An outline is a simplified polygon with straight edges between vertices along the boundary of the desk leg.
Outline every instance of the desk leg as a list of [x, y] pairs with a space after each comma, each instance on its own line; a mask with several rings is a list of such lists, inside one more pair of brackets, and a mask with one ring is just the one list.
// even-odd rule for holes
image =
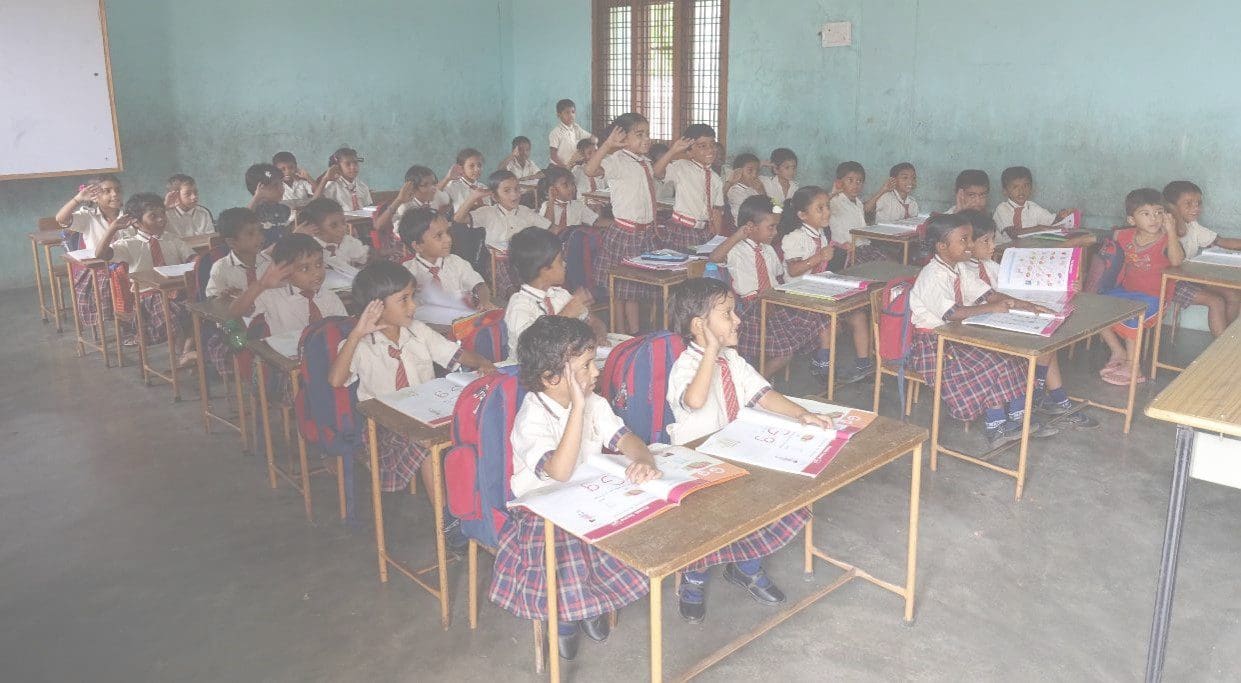
[[[47, 323], [48, 318], [46, 313], [47, 309], [38, 252], [38, 243], [33, 239], [30, 240], [31, 248], [33, 270], [41, 318], [42, 322]], [[49, 276], [51, 275], [49, 270]]]
[[174, 333], [175, 325], [170, 311], [169, 298], [172, 293], [168, 291], [160, 291], [161, 307], [164, 313], [166, 329], [166, 336], [168, 347], [170, 374], [170, 379], [174, 396], [174, 402], [179, 402], [181, 398], [178, 378], [179, 370], [178, 366], [179, 358], [176, 335]]
[[910, 243], [907, 239], [902, 242], [903, 255], [902, 256], [902, 265], [908, 265], [909, 261], [909, 245]]
[[210, 415], [211, 410], [204, 358], [204, 350], [202, 346], [202, 323], [200, 315], [195, 312], [192, 316], [193, 334], [193, 344], [196, 355], [196, 367], [198, 375], [199, 393], [205, 433], [210, 433], [211, 422]]
[[837, 361], [837, 334], [838, 318], [837, 314], [833, 313], [829, 316], [830, 320], [830, 334], [829, 363], [826, 397], [830, 403], [834, 398], [834, 394], [835, 380], [837, 369], [836, 365]]
[[1195, 430], [1184, 426], [1178, 426], [1176, 441], [1176, 453], [1161, 560], [1153, 621], [1149, 640], [1145, 682], [1156, 683], [1161, 680], [1173, 599], [1188, 477], [1195, 440]]
[[76, 340], [75, 339], [77, 357], [83, 357], [85, 354], [85, 348], [83, 342], [82, 323], [79, 314], [79, 299], [77, 290], [74, 280], [74, 270], [66, 260], [66, 269], [68, 284], [70, 291], [70, 302], [75, 330]]
[[[97, 335], [106, 369], [111, 368], [110, 362], [102, 304], [102, 294], [99, 288], [99, 271], [94, 268], [90, 269], [92, 295], [95, 303], [96, 318], [95, 331]], [[118, 347], [118, 354], [123, 342], [119, 338], [114, 341]], [[105, 265], [102, 274], [106, 282], [109, 277]], [[118, 316], [115, 300], [113, 306], [113, 317]], [[140, 328], [139, 330], [139, 339], [142, 339]], [[122, 364], [118, 363], [118, 367]]]
[[547, 636], [549, 645], [547, 658], [548, 662], [549, 678], [552, 683], [558, 683], [560, 679], [558, 600], [558, 588], [556, 578], [556, 570], [554, 524], [548, 519], [544, 519], [545, 551], [545, 566], [547, 593]]
[[653, 683], [660, 683], [662, 679], [662, 583], [663, 577], [657, 577], [651, 576], [649, 580], [650, 620], [650, 664], [651, 668], [650, 679]]
[[231, 351], [233, 364], [234, 380], [238, 410], [238, 424], [243, 446], [243, 452], [250, 454], [250, 439], [249, 428], [246, 411], [240, 359], [238, 350]]
[[372, 492], [372, 496], [379, 572], [381, 583], [387, 583], [388, 577], [386, 555], [386, 544], [379, 470], [379, 461], [377, 439], [377, 427], [373, 419], [368, 417], [366, 423]]
[[765, 378], [766, 355], [765, 351], [767, 331], [767, 302], [764, 300], [760, 300], [759, 351], [759, 356], [758, 360], [759, 366], [759, 373]]
[[[1131, 377], [1129, 385], [1125, 414], [1125, 420], [1123, 433], [1128, 434], [1130, 430], [1132, 420], [1137, 382], [1137, 376], [1140, 371], [1140, 360], [1142, 345], [1142, 336], [1141, 332], [1146, 318], [1144, 312], [1138, 316], [1138, 330], [1134, 350], [1134, 356], [1131, 360]], [[1162, 327], [1161, 317], [1156, 324], [1156, 342], [1151, 378], [1153, 380], [1158, 357], [1158, 336]]]
[[441, 624], [443, 629], [448, 630], [450, 622], [448, 591], [446, 548], [443, 513], [444, 509], [444, 487], [441, 454], [441, 446], [437, 446], [430, 451], [432, 471], [432, 484], [434, 489], [431, 493], [431, 499], [434, 507], [433, 512], [436, 528], [436, 548]]
[[942, 384], [945, 341], [943, 337], [939, 335], [938, 340], [936, 360], [936, 375], [934, 381], [934, 396], [932, 428], [931, 470], [935, 471], [937, 467], [938, 441], [941, 412]]
[[[1166, 272], [1162, 275], [1161, 284], [1159, 306], [1160, 320], [1156, 326], [1152, 351], [1152, 356], [1150, 372], [1150, 379], [1153, 383], [1156, 377], [1159, 364], [1159, 355], [1161, 347], [1161, 341], [1163, 322], [1162, 317], [1162, 313], [1166, 304], [1166, 296], [1168, 281], [1168, 276]], [[1141, 340], [1141, 332], [1142, 328], [1140, 319], [1138, 330], [1138, 339], [1139, 345]], [[1130, 415], [1127, 414], [1125, 433], [1128, 433], [1128, 419]], [[1140, 359], [1140, 354], [1136, 354]]]
[[[310, 470], [308, 462], [306, 443], [299, 426], [297, 433], [298, 458], [302, 493], [307, 521], [313, 523], [313, 512], [312, 493], [310, 481]], [[299, 391], [299, 384], [296, 370], [290, 372], [291, 402], [295, 406]]]
[[920, 485], [923, 444], [919, 443], [912, 452], [911, 457], [912, 465], [910, 492], [909, 531], [907, 550], [907, 573], [905, 589], [905, 608], [904, 619], [906, 623], [912, 623], [914, 618], [917, 544], [920, 506]]
[[669, 319], [668, 302], [670, 286], [665, 284], [662, 287], [663, 298], [661, 303], [662, 313], [662, 319], [663, 325], [662, 330], [669, 330]]
[[609, 272], [608, 283], [609, 309], [609, 331], [613, 333], [618, 332], [617, 321], [617, 301], [615, 293], [615, 275]]
[[1020, 500], [1023, 492], [1027, 462], [1033, 406], [1033, 393], [1036, 376], [1036, 357], [1028, 357], [1027, 380], [1025, 390], [1022, 426], [1022, 435], [1020, 444], [1015, 493], [1015, 500]]
[[[143, 307], [140, 300], [141, 296], [137, 283], [133, 283], [133, 303], [136, 337], [138, 342], [139, 362], [142, 379], [145, 386], [150, 386], [151, 382], [148, 370], [148, 364], [147, 337], [143, 315]], [[118, 341], [118, 349], [121, 342]]]
[[[53, 270], [52, 249], [52, 245], [44, 245], [44, 259], [49, 281], [50, 291], [52, 299], [52, 304], [56, 327], [58, 333], [63, 332], [62, 314], [63, 312], [63, 298], [58, 279]], [[66, 266], [66, 277], [68, 277], [68, 269]]]
[[264, 444], [267, 462], [270, 489], [275, 489], [277, 485], [274, 457], [266, 383], [267, 365], [261, 361], [256, 361], [256, 368], [259, 390], [260, 409], [262, 421]]

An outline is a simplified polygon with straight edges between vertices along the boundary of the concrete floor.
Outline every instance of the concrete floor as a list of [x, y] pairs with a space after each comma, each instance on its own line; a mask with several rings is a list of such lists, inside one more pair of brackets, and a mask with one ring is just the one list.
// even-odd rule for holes
[[[60, 336], [33, 316], [33, 291], [0, 292], [0, 320], [5, 320], [0, 421], [0, 678], [6, 681], [259, 681], [534, 680], [529, 626], [488, 604], [474, 633], [465, 624], [463, 573], [452, 567], [454, 625], [441, 631], [435, 600], [399, 576], [379, 584], [370, 525], [352, 529], [336, 519], [334, 483], [317, 482], [316, 524], [308, 524], [292, 488], [268, 489], [261, 458], [241, 454], [236, 434], [203, 434], [196, 397], [174, 405], [167, 387], [143, 387], [134, 368], [104, 370], [97, 357], [75, 358], [69, 332]], [[1121, 435], [1121, 418], [1100, 413], [1100, 430], [1070, 433], [1034, 445], [1024, 501], [1013, 502], [1011, 479], [952, 460], [924, 473], [916, 624], [903, 626], [900, 599], [868, 584], [853, 582], [711, 670], [702, 680], [1139, 680], [1142, 676], [1171, 469], [1173, 429], [1139, 416], [1130, 435]], [[1234, 520], [1241, 519], [1241, 494], [1212, 484], [1192, 482], [1166, 670], [1167, 680], [1236, 680], [1241, 667], [1241, 545]], [[832, 552], [892, 581], [903, 577], [908, 467], [902, 463], [879, 472], [817, 505], [816, 540]], [[669, 583], [665, 611], [666, 672], [679, 670], [770, 614], [722, 582], [715, 583], [705, 625], [680, 623]], [[579, 681], [643, 680], [648, 664], [646, 603], [622, 612], [620, 627], [604, 646], [587, 642], [565, 674]], [[390, 545], [413, 560], [433, 559], [426, 499], [395, 496], [387, 501]], [[836, 575], [825, 568], [804, 584], [797, 549], [785, 549], [767, 567], [794, 601]], [[869, 407], [869, 384], [839, 394], [842, 403]], [[1206, 343], [1201, 334], [1184, 335], [1185, 348]], [[914, 417], [926, 425], [928, 398]]]

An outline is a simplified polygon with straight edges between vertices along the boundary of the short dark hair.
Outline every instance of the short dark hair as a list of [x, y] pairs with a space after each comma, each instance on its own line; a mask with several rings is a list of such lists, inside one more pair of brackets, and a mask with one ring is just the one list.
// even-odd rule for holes
[[736, 222], [739, 229], [749, 223], [758, 221], [764, 216], [769, 215], [774, 213], [774, 205], [771, 199], [765, 195], [754, 195], [745, 199], [739, 207]]
[[901, 162], [891, 167], [889, 173], [889, 177], [895, 177], [904, 171], [917, 172], [913, 164], [909, 162]]
[[1024, 179], [1033, 182], [1032, 174], [1029, 168], [1022, 166], [1015, 166], [1004, 169], [1001, 175], [1001, 187], [1006, 188], [1012, 182], [1017, 180]]
[[153, 193], [136, 193], [130, 197], [125, 203], [123, 207], [123, 214], [140, 220], [145, 213], [153, 208], [157, 208], [161, 210], [166, 210], [165, 204], [163, 198]]
[[682, 137], [694, 140], [705, 137], [716, 138], [715, 130], [710, 125], [698, 123], [689, 125], [682, 133]]
[[253, 210], [243, 207], [235, 207], [224, 210], [216, 221], [216, 231], [224, 239], [235, 239], [243, 227], [250, 223], [261, 225], [259, 218]]
[[556, 110], [557, 114], [561, 113], [568, 108], [572, 108], [576, 109], [576, 106], [573, 100], [567, 98], [559, 100], [556, 104]]
[[271, 162], [274, 166], [281, 163], [289, 163], [296, 164], [297, 162], [296, 158], [293, 153], [286, 151], [280, 151], [273, 155]]
[[339, 148], [330, 156], [328, 166], [339, 164], [343, 159], [351, 158], [360, 163], [364, 161], [355, 149], [343, 146]]
[[533, 226], [520, 230], [510, 239], [508, 252], [510, 264], [517, 273], [522, 283], [528, 283], [536, 279], [542, 269], [549, 267], [560, 253], [562, 245], [558, 237], [545, 229]]
[[456, 160], [456, 164], [462, 165], [471, 158], [478, 157], [480, 160], [484, 158], [481, 152], [473, 148], [463, 148], [457, 153]]
[[403, 244], [411, 249], [416, 242], [420, 244], [435, 218], [441, 215], [436, 209], [429, 207], [419, 207], [405, 213], [399, 222], [398, 233]]
[[1153, 205], [1162, 207], [1164, 204], [1164, 195], [1157, 190], [1150, 188], [1140, 188], [1132, 191], [1127, 194], [1125, 199], [1124, 206], [1126, 216], [1132, 216], [1137, 209], [1143, 206]]
[[513, 138], [511, 143], [511, 147], [516, 147], [520, 144], [524, 144], [528, 145], [532, 144], [530, 139], [527, 136], [520, 135]]
[[501, 184], [508, 180], [517, 180], [517, 176], [511, 172], [506, 170], [497, 170], [489, 175], [487, 179], [487, 185], [489, 190], [494, 193], [498, 191]]
[[250, 166], [246, 171], [244, 178], [247, 191], [252, 194], [256, 191], [259, 185], [282, 181], [284, 175], [275, 165], [266, 163], [259, 163]]
[[529, 391], [542, 391], [546, 388], [545, 375], [561, 376], [564, 367], [571, 359], [595, 348], [596, 344], [595, 336], [589, 325], [582, 320], [554, 315], [544, 315], [537, 319], [519, 335], [515, 354], [520, 365], [519, 378]]
[[591, 138], [587, 137], [588, 138], [583, 138], [577, 142], [576, 147], [577, 151], [582, 151], [589, 147], [596, 146], [596, 142]]
[[748, 164], [753, 163], [757, 164], [761, 163], [758, 157], [752, 153], [746, 152], [738, 154], [734, 159], [733, 166], [734, 170], [741, 168]]
[[551, 166], [543, 171], [543, 175], [538, 184], [538, 191], [541, 196], [549, 196], [550, 189], [560, 178], [568, 178], [572, 184], [574, 175], [568, 170], [559, 166]]
[[841, 179], [850, 173], [856, 173], [861, 175], [864, 180], [865, 178], [865, 172], [864, 168], [859, 162], [853, 161], [846, 161], [838, 164], [836, 171], [836, 179]]
[[319, 197], [312, 200], [298, 211], [298, 222], [320, 226], [329, 215], [336, 213], [343, 213], [343, 208], [336, 200], [325, 197]]
[[732, 293], [728, 286], [718, 279], [701, 277], [688, 279], [670, 288], [667, 304], [670, 330], [679, 334], [687, 341], [693, 340], [692, 323], [694, 318], [704, 318], [708, 316], [712, 307]]
[[949, 234], [961, 227], [972, 227], [969, 218], [961, 213], [954, 214], [937, 214], [928, 219], [924, 243], [924, 247], [927, 253], [935, 254], [935, 246], [939, 243], [944, 242]]
[[631, 131], [634, 126], [643, 123], [649, 124], [648, 119], [642, 114], [635, 112], [629, 112], [620, 115], [613, 120], [605, 136], [610, 135], [611, 129], [618, 128], [627, 133]]
[[972, 210], [959, 211], [956, 215], [965, 217], [972, 227], [972, 239], [978, 239], [988, 234], [997, 232], [997, 225], [993, 218], [984, 212], [970, 209]]
[[364, 306], [372, 301], [381, 300], [409, 286], [414, 280], [411, 272], [403, 266], [389, 260], [376, 260], [360, 270], [354, 280], [352, 288], [352, 299], [357, 305]]
[[790, 160], [797, 162], [799, 157], [790, 149], [782, 147], [772, 150], [770, 157], [770, 161], [773, 166], [778, 166]]
[[271, 255], [272, 261], [277, 264], [290, 263], [304, 256], [323, 252], [322, 246], [312, 236], [302, 233], [291, 233], [279, 239], [272, 248]]
[[404, 180], [408, 182], [413, 182], [416, 187], [424, 178], [429, 177], [435, 180], [435, 174], [433, 170], [428, 167], [421, 165], [411, 165], [404, 174]]
[[1168, 183], [1163, 190], [1163, 195], [1166, 201], [1170, 203], [1175, 204], [1183, 195], [1193, 193], [1201, 196], [1203, 194], [1201, 188], [1191, 181], [1183, 180], [1176, 180]]
[[174, 174], [167, 179], [167, 190], [170, 192], [175, 191], [179, 191], [184, 184], [196, 185], [194, 178], [185, 174]]
[[989, 178], [985, 171], [974, 169], [967, 169], [960, 172], [957, 177], [955, 183], [955, 190], [961, 190], [970, 187], [980, 187], [990, 188]]

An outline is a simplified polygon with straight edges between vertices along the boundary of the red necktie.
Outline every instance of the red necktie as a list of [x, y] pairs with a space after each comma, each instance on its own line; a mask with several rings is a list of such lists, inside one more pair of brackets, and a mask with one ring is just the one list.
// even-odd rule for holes
[[562, 228], [567, 227], [567, 214], [568, 202], [555, 201], [555, 205], [560, 207], [561, 212], [559, 221], [557, 225]]
[[[980, 260], [978, 264], [979, 275], [980, 279], [990, 285], [994, 284], [990, 281], [985, 264]], [[960, 298], [959, 287], [959, 283], [957, 288], [958, 292], [958, 299]]]
[[158, 267], [166, 266], [165, 258], [158, 238], [154, 236], [150, 236], [148, 240], [149, 248], [151, 253], [153, 266]]
[[254, 284], [257, 278], [256, 273], [256, 267], [249, 267], [242, 265], [243, 269], [245, 270], [247, 287]]
[[902, 203], [904, 210], [904, 218], [908, 219], [911, 217], [910, 212], [910, 203], [907, 201]]
[[1024, 206], [1015, 206], [1013, 214], [1013, 228], [1021, 228], [1021, 219]]
[[355, 211], [361, 208], [359, 201], [359, 197], [356, 190], [356, 186], [350, 189], [351, 194], [352, 208]]
[[761, 245], [756, 244], [754, 247], [757, 285], [756, 292], [760, 292], [772, 286], [768, 269]]
[[431, 276], [434, 283], [438, 286], [443, 287], [439, 275], [441, 267], [437, 266], [433, 266], [425, 262], [421, 264], [427, 269]]
[[[325, 247], [331, 257], [335, 257], [338, 245], [334, 244], [326, 244]], [[355, 210], [356, 208], [356, 200], [355, 203]]]
[[712, 202], [711, 189], [711, 178], [712, 172], [711, 167], [707, 166], [703, 167], [705, 179], [705, 201], [709, 214]]
[[642, 160], [638, 160], [645, 174], [650, 196], [650, 203], [652, 215], [652, 222], [655, 220], [657, 204], [656, 197], [656, 190], [652, 170], [648, 162]]
[[388, 355], [392, 358], [396, 360], [397, 364], [395, 374], [395, 389], [398, 390], [409, 387], [409, 383], [402, 357], [401, 349], [395, 346], [388, 346]]
[[313, 323], [321, 321], [323, 317], [321, 312], [314, 300], [316, 292], [309, 290], [300, 290], [300, 294], [308, 300], [309, 323]]
[[587, 176], [589, 183], [590, 191], [593, 192], [597, 191], [596, 177], [591, 176]]
[[720, 370], [720, 376], [724, 397], [727, 417], [730, 423], [735, 420], [739, 412], [739, 401], [729, 366], [726, 359], [722, 355], [717, 355], [716, 359], [716, 363]]
[[546, 315], [554, 315], [555, 313], [552, 301], [549, 295], [545, 295], [543, 299], [543, 304], [545, 311]]
[[[814, 236], [815, 254], [810, 255], [813, 256], [823, 249], [821, 238], [819, 236], [822, 231], [816, 231], [816, 235]], [[820, 263], [814, 272], [818, 273], [827, 270], [829, 264], [828, 260]]]
[[958, 274], [953, 283], [955, 304], [959, 306], [964, 304], [963, 299], [963, 294], [960, 275]]

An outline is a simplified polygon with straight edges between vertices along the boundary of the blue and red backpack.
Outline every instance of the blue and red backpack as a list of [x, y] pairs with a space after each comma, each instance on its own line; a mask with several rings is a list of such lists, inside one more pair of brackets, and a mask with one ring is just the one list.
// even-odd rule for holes
[[1082, 290], [1091, 293], [1103, 293], [1116, 288], [1121, 277], [1125, 261], [1125, 253], [1115, 238], [1114, 233], [1110, 236], [1104, 239], [1091, 262], [1084, 285]]
[[592, 226], [577, 226], [570, 230], [565, 239], [565, 288], [572, 292], [584, 287], [591, 292], [596, 301], [607, 301], [607, 292], [605, 287], [597, 287], [594, 282], [594, 274], [596, 259], [602, 248], [603, 229]]
[[904, 397], [907, 364], [913, 338], [914, 328], [912, 321], [909, 297], [915, 282], [914, 278], [907, 277], [894, 279], [886, 282], [879, 295], [878, 327], [880, 362], [891, 361], [897, 365], [897, 381], [899, 396]]
[[684, 350], [685, 345], [681, 335], [666, 331], [659, 331], [631, 338], [615, 346], [608, 357], [600, 378], [599, 391], [610, 403], [614, 412], [621, 417], [631, 431], [648, 443], [668, 443], [666, 426], [674, 421], [667, 399], [668, 375], [674, 362]]
[[454, 408], [453, 423], [453, 447], [445, 457], [444, 470], [449, 512], [460, 520], [463, 534], [487, 547], [497, 548], [500, 531], [509, 520], [507, 502], [511, 499], [512, 451], [510, 439], [515, 417], [527, 392], [517, 377], [519, 366], [506, 366], [469, 384], [461, 393]]
[[504, 319], [505, 310], [495, 309], [468, 319], [467, 321], [459, 321], [453, 325], [453, 337], [461, 343], [462, 348], [480, 355], [494, 363], [506, 360], [508, 352], [508, 334]]
[[346, 338], [357, 322], [353, 317], [331, 316], [311, 324], [303, 331], [299, 344], [301, 364], [298, 374], [298, 392], [295, 403], [298, 430], [305, 441], [316, 445], [329, 455], [343, 458], [347, 516], [353, 519], [353, 459], [363, 450], [362, 421], [356, 413], [357, 397], [357, 383], [344, 387], [332, 387], [327, 380], [330, 368], [341, 342]]
[[213, 265], [219, 260], [227, 256], [230, 250], [226, 245], [218, 245], [198, 254], [192, 259], [193, 267], [190, 272], [189, 280], [190, 290], [190, 301], [203, 301], [206, 297], [205, 292]]

